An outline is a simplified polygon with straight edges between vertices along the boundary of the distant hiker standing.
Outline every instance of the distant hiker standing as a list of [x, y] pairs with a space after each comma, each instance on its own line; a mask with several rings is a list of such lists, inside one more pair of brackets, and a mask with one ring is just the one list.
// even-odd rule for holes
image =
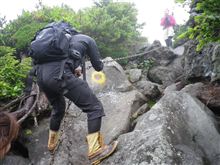
[[169, 14], [169, 10], [167, 9], [165, 12], [164, 16], [161, 20], [161, 21], [160, 25], [163, 26], [164, 33], [164, 37], [165, 41], [167, 47], [172, 47], [172, 39], [174, 34], [174, 30], [173, 28], [176, 24], [175, 18], [173, 17], [174, 16]]
[[[51, 116], [48, 146], [49, 151], [53, 152], [57, 145], [59, 133], [60, 125], [65, 113], [65, 101], [64, 96], [73, 101], [75, 105], [79, 107], [83, 112], [87, 113], [88, 121], [88, 134], [86, 138], [88, 145], [88, 157], [94, 165], [107, 157], [115, 151], [117, 144], [117, 140], [108, 145], [104, 144], [103, 136], [100, 132], [101, 126], [101, 119], [105, 114], [101, 103], [89, 87], [86, 81], [79, 78], [82, 72], [82, 59], [85, 55], [89, 56], [92, 65], [96, 71], [101, 71], [103, 68], [103, 64], [100, 58], [100, 54], [95, 41], [90, 37], [84, 34], [80, 34], [68, 24], [63, 22], [49, 24], [42, 31], [38, 32], [31, 44], [31, 51], [30, 55], [34, 60], [36, 64], [35, 69], [36, 67], [37, 82], [40, 88], [46, 95], [53, 108]], [[55, 32], [57, 34], [51, 34]]]

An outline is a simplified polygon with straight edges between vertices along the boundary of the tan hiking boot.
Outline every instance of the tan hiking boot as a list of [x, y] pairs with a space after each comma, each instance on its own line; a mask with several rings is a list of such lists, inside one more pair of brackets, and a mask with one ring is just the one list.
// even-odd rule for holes
[[92, 165], [96, 165], [100, 163], [103, 160], [108, 157], [114, 152], [116, 148], [118, 143], [117, 141], [113, 141], [112, 143], [108, 145], [104, 144], [103, 138], [100, 132], [97, 132], [87, 135], [88, 151], [88, 157], [91, 162]]
[[49, 134], [48, 145], [48, 150], [53, 153], [57, 146], [59, 139], [59, 133], [60, 132], [56, 131], [49, 130]]

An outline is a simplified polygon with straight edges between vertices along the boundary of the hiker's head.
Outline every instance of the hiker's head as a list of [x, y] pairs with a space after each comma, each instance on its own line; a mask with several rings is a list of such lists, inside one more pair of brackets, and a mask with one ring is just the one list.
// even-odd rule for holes
[[0, 112], [0, 158], [1, 160], [10, 149], [11, 145], [11, 141], [16, 138], [18, 134], [19, 126], [16, 121], [16, 120], [13, 116], [8, 113], [2, 112]]

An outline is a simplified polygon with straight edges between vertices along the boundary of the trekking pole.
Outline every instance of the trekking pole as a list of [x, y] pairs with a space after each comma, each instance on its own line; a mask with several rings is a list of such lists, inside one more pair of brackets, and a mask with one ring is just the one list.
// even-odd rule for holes
[[86, 81], [86, 69], [85, 56], [83, 56], [82, 59], [82, 66], [83, 76], [83, 80]]

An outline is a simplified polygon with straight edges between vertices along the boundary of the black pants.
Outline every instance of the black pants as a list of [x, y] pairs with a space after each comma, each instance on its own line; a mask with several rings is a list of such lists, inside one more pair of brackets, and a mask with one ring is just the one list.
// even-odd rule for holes
[[87, 83], [83, 80], [74, 76], [67, 66], [65, 66], [65, 72], [61, 81], [57, 79], [60, 69], [59, 65], [57, 63], [53, 63], [49, 65], [44, 64], [39, 66], [37, 70], [37, 77], [39, 86], [43, 91], [47, 97], [53, 108], [51, 115], [50, 125], [50, 129], [54, 131], [58, 131], [65, 112], [65, 101], [64, 96], [73, 101], [75, 105], [79, 107], [83, 112], [87, 113], [88, 123], [93, 121], [99, 124], [91, 124], [98, 128], [93, 128], [87, 127], [91, 129], [89, 129], [89, 133], [94, 132], [93, 130], [99, 131], [100, 127], [101, 117], [104, 116], [104, 112], [103, 107], [101, 103], [97, 98], [89, 87]]

